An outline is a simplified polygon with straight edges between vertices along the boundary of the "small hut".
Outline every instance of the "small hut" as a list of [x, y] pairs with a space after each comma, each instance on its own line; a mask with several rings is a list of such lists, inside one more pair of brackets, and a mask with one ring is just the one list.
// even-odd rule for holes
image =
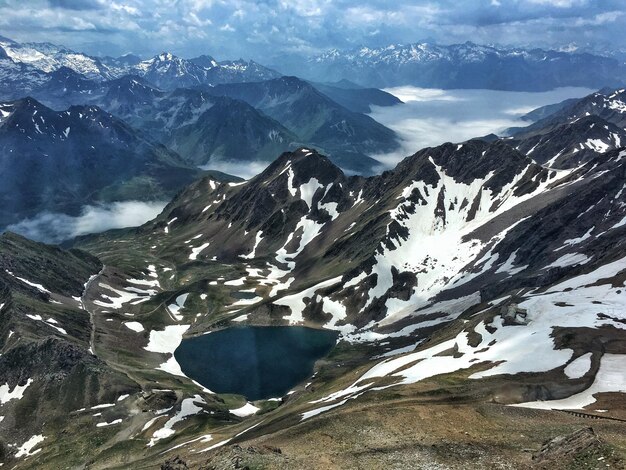
[[510, 303], [501, 307], [501, 314], [504, 320], [504, 325], [524, 325], [528, 323], [528, 313], [527, 309], [521, 308], [515, 303]]

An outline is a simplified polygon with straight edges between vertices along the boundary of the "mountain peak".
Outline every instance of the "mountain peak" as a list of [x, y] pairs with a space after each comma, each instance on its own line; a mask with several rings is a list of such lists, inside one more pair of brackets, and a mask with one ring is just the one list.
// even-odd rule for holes
[[83, 75], [77, 72], [69, 67], [65, 66], [62, 66], [57, 69], [51, 72], [50, 75], [56, 77], [62, 78], [63, 77], [76, 77], [85, 78]]
[[319, 153], [314, 149], [306, 147], [302, 147], [290, 152], [285, 152], [254, 179], [262, 181], [270, 179], [274, 176], [278, 176], [286, 172], [288, 172], [294, 183], [299, 184], [305, 183], [312, 178], [316, 178], [321, 184], [327, 184], [339, 180], [345, 179], [345, 176], [340, 168], [335, 165], [325, 156]]
[[26, 96], [26, 97], [16, 100], [13, 103], [16, 109], [40, 109], [38, 108], [49, 110], [49, 108], [44, 105], [31, 96]]
[[206, 54], [204, 54], [197, 57], [190, 59], [190, 62], [194, 63], [194, 64], [204, 68], [213, 68], [218, 66], [219, 65], [217, 61], [211, 56]]
[[403, 160], [392, 172], [394, 179], [402, 179], [408, 177], [414, 179], [423, 179], [429, 181], [435, 181], [439, 178], [435, 175], [441, 171], [456, 181], [468, 184], [476, 180], [486, 180], [487, 187], [498, 190], [505, 184], [511, 182], [516, 175], [520, 175], [530, 169], [534, 173], [541, 171], [541, 167], [535, 164], [533, 160], [501, 140], [492, 142], [476, 139], [461, 143], [445, 143], [436, 147], [422, 149], [413, 155]]
[[37, 112], [44, 113], [53, 112], [51, 110], [30, 96], [13, 101], [3, 102], [0, 103], [0, 122], [3, 126], [12, 125], [11, 123], [27, 120]]
[[157, 56], [156, 59], [160, 61], [171, 61], [177, 58], [176, 56], [169, 52], [163, 52]]

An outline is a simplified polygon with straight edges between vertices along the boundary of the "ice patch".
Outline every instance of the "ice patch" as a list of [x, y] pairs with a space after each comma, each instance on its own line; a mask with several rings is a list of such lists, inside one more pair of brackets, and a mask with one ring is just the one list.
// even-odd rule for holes
[[626, 362], [626, 355], [612, 354], [605, 354], [601, 360], [600, 366], [593, 383], [588, 389], [564, 399], [543, 401], [527, 402], [514, 405], [512, 406], [541, 409], [582, 409], [596, 402], [595, 394], [607, 392], [617, 392], [626, 393], [626, 369], [624, 365]]
[[185, 419], [190, 416], [195, 415], [202, 411], [203, 408], [195, 404], [195, 402], [204, 403], [206, 402], [198, 395], [193, 395], [195, 397], [184, 399], [181, 404], [181, 409], [171, 418], [165, 423], [163, 427], [154, 432], [150, 441], [147, 445], [151, 447], [155, 445], [157, 441], [169, 437], [175, 433], [173, 426], [177, 423]]
[[8, 382], [0, 386], [0, 404], [4, 404], [11, 400], [17, 399], [18, 400], [22, 398], [25, 391], [31, 384], [34, 380], [30, 377], [25, 384], [21, 386], [17, 385], [12, 389], [14, 390], [9, 390]]
[[210, 245], [210, 242], [207, 242], [198, 247], [192, 248], [191, 253], [189, 256], [190, 261], [191, 260], [196, 260], [198, 255], [205, 249]]
[[302, 291], [301, 292], [283, 297], [274, 301], [274, 304], [279, 305], [283, 305], [289, 307], [291, 311], [290, 315], [283, 317], [291, 324], [296, 324], [304, 321], [303, 312], [306, 306], [304, 300], [306, 298], [312, 298], [317, 290], [337, 284], [341, 280], [341, 276], [321, 282], [316, 285]]
[[236, 409], [229, 410], [230, 413], [236, 416], [241, 417], [245, 417], [253, 415], [257, 413], [260, 409], [250, 403], [246, 403], [246, 405]]
[[96, 427], [104, 427], [121, 423], [122, 421], [122, 419], [116, 419], [110, 422], [101, 422], [96, 424]]
[[176, 321], [181, 321], [183, 318], [183, 316], [179, 314], [180, 310], [184, 308], [184, 304], [185, 304], [189, 294], [185, 293], [180, 295], [175, 299], [175, 303], [171, 304], [167, 307], [169, 311]]
[[565, 367], [564, 372], [570, 379], [576, 379], [584, 376], [589, 370], [591, 366], [591, 353], [585, 353], [579, 357], [574, 360], [569, 364]]
[[140, 332], [144, 331], [144, 328], [142, 324], [138, 322], [124, 322], [123, 324], [128, 328], [136, 332]]
[[189, 329], [190, 325], [171, 325], [166, 327], [161, 331], [154, 330], [150, 332], [149, 343], [144, 349], [151, 352], [166, 354], [171, 354], [171, 356], [166, 362], [161, 364], [157, 369], [174, 375], [186, 377], [182, 371], [173, 354], [182, 341], [184, 333]]
[[41, 435], [35, 435], [30, 438], [19, 447], [15, 457], [18, 458], [34, 455], [41, 451], [41, 448], [37, 449], [33, 451], [34, 448], [44, 441], [45, 437]]
[[588, 262], [590, 258], [583, 254], [577, 253], [570, 253], [562, 256], [544, 268], [545, 269], [556, 267], [565, 267], [572, 266], [580, 264], [584, 264]]
[[21, 277], [17, 276], [10, 271], [5, 269], [6, 272], [10, 275], [22, 282], [30, 286], [35, 288], [41, 292], [50, 294], [51, 292], [40, 284], [32, 282], [28, 280]]

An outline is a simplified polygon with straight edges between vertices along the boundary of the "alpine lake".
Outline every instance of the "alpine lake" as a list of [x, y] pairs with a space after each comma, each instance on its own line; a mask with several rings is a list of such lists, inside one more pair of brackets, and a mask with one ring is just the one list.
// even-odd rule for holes
[[338, 332], [295, 326], [243, 326], [228, 328], [200, 336], [185, 339], [176, 350], [174, 355], [184, 374], [216, 393], [226, 393], [242, 395], [251, 401], [283, 396], [295, 386], [311, 375], [315, 362], [329, 353], [336, 343]]

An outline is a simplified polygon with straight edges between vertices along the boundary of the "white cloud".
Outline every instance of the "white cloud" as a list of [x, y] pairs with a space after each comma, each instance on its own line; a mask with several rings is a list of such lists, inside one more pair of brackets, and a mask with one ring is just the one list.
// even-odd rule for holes
[[271, 162], [257, 161], [245, 162], [224, 160], [222, 161], [214, 161], [210, 162], [206, 165], [200, 167], [201, 169], [219, 171], [228, 174], [237, 176], [241, 178], [248, 179], [253, 177], [262, 172]]
[[100, 232], [115, 228], [120, 228], [138, 226], [156, 217], [165, 206], [166, 202], [157, 201], [153, 202], [127, 201], [114, 203], [107, 205], [85, 206], [78, 217], [60, 213], [44, 212], [32, 218], [24, 220], [7, 228], [7, 230], [15, 232], [35, 240], [51, 243], [56, 243], [82, 235]]
[[374, 107], [370, 116], [395, 131], [401, 139], [401, 150], [388, 154], [371, 156], [380, 161], [388, 168], [392, 167], [403, 158], [425, 147], [434, 147], [446, 142], [459, 142], [493, 133], [498, 133], [509, 127], [528, 125], [528, 122], [522, 121], [518, 117], [533, 109], [548, 104], [556, 103], [568, 98], [585, 96], [594, 90], [580, 88], [564, 88], [542, 93], [512, 92], [489, 90], [444, 90], [409, 87], [399, 87], [385, 90], [401, 98], [405, 104], [388, 107]]
[[574, 6], [578, 6], [586, 4], [588, 0], [528, 0], [529, 3], [534, 4], [549, 6], [560, 8], [570, 8]]
[[575, 24], [578, 26], [586, 26], [590, 25], [597, 26], [615, 22], [624, 15], [624, 12], [618, 11], [612, 11], [595, 15], [589, 18], [578, 18]]
[[395, 43], [417, 42], [427, 38], [445, 44], [470, 40], [483, 43], [528, 44], [541, 47], [558, 47], [572, 42], [609, 43], [618, 48], [626, 48], [626, 35], [615, 18], [622, 18], [624, 3], [617, 0], [485, 0], [466, 2], [455, 0], [399, 0], [392, 2], [381, 0], [236, 0], [55, 0], [0, 0], [0, 25], [3, 35], [22, 41], [51, 41], [90, 53], [120, 54], [130, 51], [146, 56], [154, 55], [166, 48], [185, 58], [206, 53], [222, 59], [237, 57], [254, 58], [263, 62], [285, 52], [314, 54], [330, 48], [348, 48], [364, 44], [374, 47]]
[[140, 11], [135, 7], [123, 4], [120, 4], [113, 2], [110, 5], [113, 10], [118, 11], [124, 12], [130, 15], [134, 16], [138, 16], [140, 15]]

